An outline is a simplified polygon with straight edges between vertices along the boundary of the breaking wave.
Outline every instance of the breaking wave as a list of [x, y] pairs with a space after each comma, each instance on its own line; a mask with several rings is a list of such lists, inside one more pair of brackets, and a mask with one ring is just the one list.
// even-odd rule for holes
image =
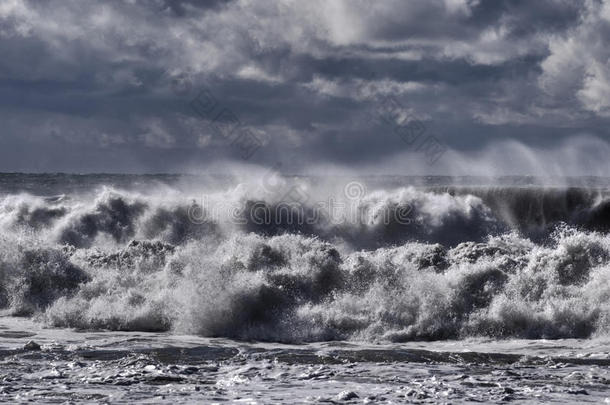
[[34, 317], [53, 326], [121, 330], [168, 331], [235, 338], [292, 342], [343, 339], [374, 341], [397, 341], [461, 338], [471, 336], [541, 338], [589, 337], [610, 332], [610, 205], [605, 191], [585, 188], [445, 187], [383, 189], [371, 192], [354, 201], [339, 201], [334, 217], [327, 207], [321, 212], [311, 200], [283, 207], [280, 199], [240, 188], [208, 197], [230, 207], [212, 214], [213, 207], [179, 192], [144, 194], [104, 187], [93, 194], [45, 197], [22, 194], [5, 195], [0, 202], [0, 305], [8, 314]]

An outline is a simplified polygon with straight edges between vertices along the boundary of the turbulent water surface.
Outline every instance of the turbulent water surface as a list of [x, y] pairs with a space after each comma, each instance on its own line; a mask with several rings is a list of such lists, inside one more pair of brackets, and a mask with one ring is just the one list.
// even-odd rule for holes
[[0, 175], [0, 321], [0, 400], [8, 401], [207, 402], [417, 402], [522, 401], [598, 402], [606, 400], [610, 357], [610, 183], [606, 178], [579, 179], [398, 177], [332, 178], [261, 176], [243, 182], [231, 176], [26, 175]]

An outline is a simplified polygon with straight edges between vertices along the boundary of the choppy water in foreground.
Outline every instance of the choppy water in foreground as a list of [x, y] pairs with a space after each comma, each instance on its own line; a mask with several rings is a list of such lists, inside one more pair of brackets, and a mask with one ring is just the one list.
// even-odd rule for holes
[[604, 402], [610, 361], [610, 218], [609, 181], [597, 178], [581, 179], [393, 177], [344, 178], [282, 177], [265, 173], [246, 180], [228, 176], [30, 175], [0, 175], [0, 355], [1, 401], [17, 401], [204, 402], [408, 402], [531, 401]]
[[[42, 329], [40, 325], [24, 319], [0, 318], [0, 373], [1, 377], [0, 400], [11, 403], [26, 402], [73, 403], [81, 402], [112, 403], [222, 403], [228, 401], [247, 403], [463, 403], [473, 402], [532, 403], [608, 403], [610, 341], [602, 339], [584, 340], [510, 340], [470, 339], [458, 341], [415, 342], [396, 344], [373, 344], [361, 342], [324, 342], [299, 345], [243, 342], [223, 339], [144, 332], [77, 331], [62, 329]], [[24, 350], [23, 341], [34, 340], [41, 345], [41, 350]]]

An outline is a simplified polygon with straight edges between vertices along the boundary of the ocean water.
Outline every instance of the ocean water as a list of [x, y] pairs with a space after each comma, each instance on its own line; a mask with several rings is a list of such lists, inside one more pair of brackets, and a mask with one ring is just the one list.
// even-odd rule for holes
[[243, 176], [0, 174], [0, 402], [210, 403], [329, 403], [610, 402], [610, 234], [610, 180], [602, 178], [535, 178], [531, 177], [471, 178], [385, 176], [353, 177], [280, 176], [272, 172]]

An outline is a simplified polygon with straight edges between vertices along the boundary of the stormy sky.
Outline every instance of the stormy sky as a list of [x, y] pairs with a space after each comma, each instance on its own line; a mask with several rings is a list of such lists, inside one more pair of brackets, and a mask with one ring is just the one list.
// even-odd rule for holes
[[371, 172], [394, 172], [402, 174], [460, 172], [476, 174], [490, 170], [509, 174], [555, 170], [563, 173], [607, 175], [610, 130], [610, 1], [592, 0], [310, 0], [306, 1], [228, 0], [119, 0], [111, 1], [55, 0], [1, 0], [0, 9], [0, 171], [41, 172], [185, 172], [221, 164], [269, 166], [281, 163], [287, 171], [349, 167]]

